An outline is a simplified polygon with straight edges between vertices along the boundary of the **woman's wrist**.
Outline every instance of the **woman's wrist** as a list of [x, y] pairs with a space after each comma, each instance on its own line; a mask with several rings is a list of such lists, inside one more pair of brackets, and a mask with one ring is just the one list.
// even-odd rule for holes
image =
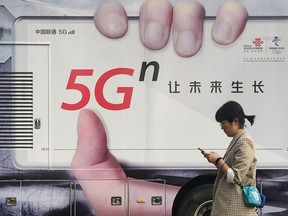
[[215, 161], [216, 167], [221, 159], [222, 160], [224, 159], [222, 157], [218, 157]]
[[218, 169], [224, 172], [226, 171], [224, 170], [228, 170], [224, 168], [227, 166], [228, 166], [225, 161], [224, 159], [220, 159], [218, 162], [218, 164], [216, 166]]

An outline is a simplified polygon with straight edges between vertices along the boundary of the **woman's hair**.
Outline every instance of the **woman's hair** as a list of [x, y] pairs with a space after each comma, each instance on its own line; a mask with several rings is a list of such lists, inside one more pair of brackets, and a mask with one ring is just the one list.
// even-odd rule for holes
[[250, 116], [245, 115], [244, 111], [241, 105], [238, 103], [234, 101], [230, 101], [226, 103], [219, 108], [215, 115], [215, 118], [217, 122], [221, 122], [225, 120], [226, 120], [231, 123], [236, 119], [238, 119], [240, 128], [243, 128], [245, 123], [245, 118], [249, 121], [251, 125], [253, 125], [255, 117], [255, 115], [248, 115]]

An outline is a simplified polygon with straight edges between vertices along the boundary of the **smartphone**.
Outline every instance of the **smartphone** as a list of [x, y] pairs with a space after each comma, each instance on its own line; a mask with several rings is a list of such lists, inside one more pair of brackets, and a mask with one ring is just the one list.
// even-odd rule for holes
[[[214, 19], [206, 19], [203, 31], [203, 43], [200, 51], [192, 58], [181, 58], [175, 53], [171, 39], [162, 51], [146, 50], [139, 38], [139, 18], [129, 18], [129, 29], [126, 35], [119, 40], [112, 40], [101, 35], [95, 28], [93, 17], [20, 17], [13, 23], [13, 43], [0, 44], [0, 48], [10, 46], [13, 55], [12, 72], [8, 73], [3, 72], [1, 86], [8, 86], [6, 91], [0, 90], [0, 100], [12, 103], [13, 109], [1, 108], [0, 119], [5, 119], [9, 116], [13, 116], [10, 124], [3, 124], [7, 128], [0, 128], [0, 137], [6, 137], [6, 131], [12, 131], [10, 141], [5, 138], [0, 143], [9, 147], [13, 146], [13, 163], [20, 169], [69, 169], [77, 144], [77, 127], [78, 113], [82, 108], [94, 109], [104, 122], [108, 137], [108, 147], [119, 162], [130, 168], [147, 167], [208, 167], [200, 154], [190, 157], [198, 145], [206, 149], [212, 148], [208, 143], [218, 142], [219, 154], [224, 154], [229, 140], [219, 130], [219, 126], [214, 117], [215, 112], [227, 98], [232, 98], [241, 102], [244, 107], [251, 107], [250, 101], [257, 101], [257, 106], [252, 108], [262, 115], [276, 109], [280, 116], [287, 116], [288, 103], [277, 103], [280, 98], [285, 98], [288, 91], [286, 86], [288, 61], [288, 40], [284, 39], [288, 33], [288, 19], [252, 19], [248, 21], [244, 32], [235, 43], [220, 47], [211, 40], [211, 31]], [[273, 149], [276, 155], [281, 154], [281, 158], [288, 160], [285, 143], [279, 142], [278, 146], [271, 146], [272, 141], [260, 133], [254, 133], [263, 151], [263, 162], [268, 163], [265, 149]], [[254, 131], [265, 131], [265, 124], [258, 124]], [[272, 132], [277, 137], [283, 135], [274, 127]], [[277, 73], [277, 79], [271, 79], [272, 72]], [[16, 84], [20, 86], [15, 89], [16, 94], [10, 93]], [[13, 123], [14, 116], [20, 119], [18, 124]], [[275, 44], [275, 36], [283, 40]], [[285, 121], [278, 127], [285, 129]], [[280, 165], [285, 163], [279, 159]], [[284, 81], [279, 86], [279, 80]]]
[[[212, 143], [215, 139], [220, 143], [226, 143], [224, 136], [218, 132], [218, 125], [211, 114], [221, 105], [209, 106], [209, 111], [197, 107], [198, 101], [204, 99], [201, 94], [192, 94], [199, 99], [189, 101], [185, 98], [192, 97], [183, 90], [181, 98], [175, 94], [174, 83], [181, 83], [181, 88], [188, 80], [201, 79], [203, 73], [191, 73], [191, 68], [203, 68], [204, 60], [210, 59], [220, 67], [217, 71], [224, 72], [221, 67], [233, 53], [241, 58], [234, 46], [230, 50], [229, 54], [213, 44], [209, 38], [213, 20], [206, 20], [205, 31], [206, 39], [201, 52], [191, 60], [177, 56], [170, 41], [164, 51], [155, 52], [144, 48], [139, 37], [139, 19], [129, 19], [129, 30], [124, 38], [116, 41], [102, 36], [94, 27], [93, 17], [20, 17], [14, 22], [13, 69], [16, 73], [30, 72], [33, 85], [33, 123], [29, 131], [33, 131], [33, 140], [30, 145], [30, 149], [16, 148], [12, 158], [16, 167], [23, 169], [43, 168], [52, 169], [69, 169], [77, 145], [77, 132], [76, 127], [79, 110], [85, 107], [96, 111], [105, 124], [109, 138], [109, 149], [118, 161], [130, 167], [157, 166], [171, 167], [176, 166], [189, 166], [203, 162], [201, 156], [190, 158], [191, 153], [196, 147], [191, 146], [190, 139], [202, 147], [202, 143]], [[159, 65], [159, 77], [157, 74], [157, 81], [153, 81], [151, 74], [147, 72], [143, 82], [141, 78], [149, 63]], [[181, 141], [178, 134], [174, 132], [179, 130], [179, 124], [170, 124], [169, 122], [181, 122]], [[117, 93], [117, 89], [123, 87], [133, 93]], [[199, 130], [199, 124], [189, 124], [192, 122], [205, 122], [205, 126]], [[207, 73], [214, 76], [214, 69], [207, 69]], [[223, 60], [215, 59], [214, 55], [222, 56]], [[158, 71], [158, 67], [154, 66], [155, 78]], [[184, 74], [175, 73], [180, 67]], [[226, 58], [220, 54], [214, 54], [218, 52], [226, 53]], [[209, 136], [205, 136], [206, 131], [211, 131]], [[102, 94], [106, 100], [98, 99]], [[71, 52], [71, 45], [76, 52]], [[174, 144], [180, 142], [181, 147]], [[165, 110], [160, 115], [159, 110]], [[188, 160], [183, 162], [183, 157]]]
[[203, 155], [205, 152], [204, 150], [198, 147], [198, 151], [199, 149]]

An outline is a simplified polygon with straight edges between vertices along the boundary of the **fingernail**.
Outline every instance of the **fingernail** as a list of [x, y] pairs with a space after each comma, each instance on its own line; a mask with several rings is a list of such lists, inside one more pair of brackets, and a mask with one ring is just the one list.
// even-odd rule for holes
[[107, 13], [105, 17], [105, 22], [110, 33], [111, 33], [115, 36], [122, 36], [126, 29], [126, 22], [125, 18], [124, 18], [116, 13]]
[[231, 32], [232, 30], [230, 25], [225, 22], [218, 22], [213, 29], [213, 34], [215, 39], [216, 38], [219, 42], [226, 43], [227, 43], [231, 41]]
[[148, 48], [155, 49], [161, 48], [161, 47], [163, 43], [164, 34], [164, 30], [162, 26], [159, 23], [155, 22], [151, 22], [146, 26], [145, 33], [145, 37], [144, 38], [146, 46], [148, 46]]
[[184, 31], [180, 32], [177, 39], [176, 48], [178, 54], [182, 56], [190, 56], [196, 54], [199, 49], [198, 41], [196, 35], [191, 31]]

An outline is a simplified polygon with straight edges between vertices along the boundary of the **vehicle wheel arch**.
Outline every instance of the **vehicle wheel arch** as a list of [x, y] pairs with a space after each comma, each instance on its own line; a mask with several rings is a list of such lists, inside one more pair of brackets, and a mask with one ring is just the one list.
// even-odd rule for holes
[[216, 175], [201, 175], [203, 176], [198, 176], [194, 178], [193, 178], [184, 184], [178, 192], [174, 200], [172, 210], [172, 216], [177, 216], [178, 209], [182, 202], [184, 197], [192, 190], [200, 186], [205, 185], [213, 185], [216, 177]]

